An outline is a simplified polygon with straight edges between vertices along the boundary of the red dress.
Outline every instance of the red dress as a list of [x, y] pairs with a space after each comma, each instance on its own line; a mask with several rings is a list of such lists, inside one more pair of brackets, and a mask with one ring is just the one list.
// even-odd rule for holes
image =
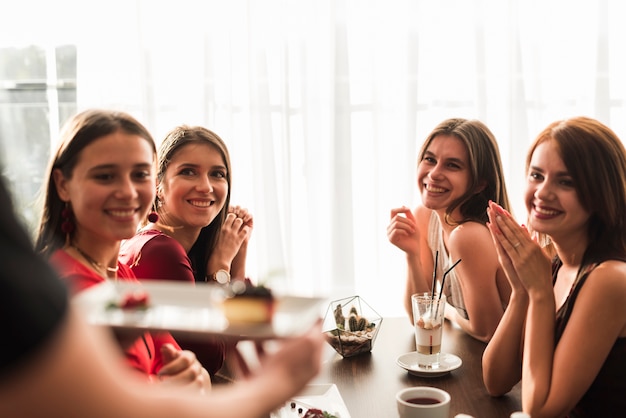
[[[163, 365], [163, 359], [159, 348], [166, 343], [172, 344], [175, 348], [180, 350], [180, 346], [169, 333], [145, 333], [142, 338], [138, 338], [130, 347], [125, 350], [125, 355], [130, 366], [149, 376], [150, 379], [159, 372]], [[60, 248], [52, 254], [49, 261], [69, 287], [71, 293], [75, 294], [94, 285], [104, 282], [104, 278], [72, 257]], [[118, 262], [118, 279], [136, 281], [135, 276], [130, 268]]]
[[[145, 230], [139, 232], [133, 237], [122, 242], [119, 255], [120, 262], [131, 268], [135, 276], [142, 280], [172, 280], [190, 282], [191, 286], [195, 285], [194, 270], [190, 259], [181, 244], [175, 239], [157, 230]], [[222, 367], [224, 361], [226, 348], [224, 341], [217, 339], [209, 341], [186, 340], [179, 338], [179, 342], [183, 348], [193, 351], [198, 359], [212, 376]]]
[[157, 230], [146, 230], [138, 232], [134, 237], [122, 242], [119, 255], [119, 260], [132, 269], [135, 276], [140, 279], [173, 280], [195, 282], [192, 264], [185, 250], [177, 240]]

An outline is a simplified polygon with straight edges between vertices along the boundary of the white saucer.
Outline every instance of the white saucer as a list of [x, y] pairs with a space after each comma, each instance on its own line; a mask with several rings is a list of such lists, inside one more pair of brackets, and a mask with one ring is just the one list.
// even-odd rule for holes
[[398, 365], [406, 370], [413, 375], [423, 377], [435, 377], [442, 376], [450, 372], [459, 368], [462, 364], [462, 360], [456, 355], [448, 353], [441, 353], [440, 358], [440, 367], [436, 369], [421, 367], [418, 364], [418, 352], [409, 352], [398, 357], [396, 361]]

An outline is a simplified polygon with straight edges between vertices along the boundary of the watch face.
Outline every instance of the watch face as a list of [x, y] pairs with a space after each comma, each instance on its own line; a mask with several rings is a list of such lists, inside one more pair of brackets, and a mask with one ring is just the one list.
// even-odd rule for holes
[[225, 284], [230, 282], [230, 274], [224, 270], [219, 270], [215, 275], [216, 281], [221, 284]]

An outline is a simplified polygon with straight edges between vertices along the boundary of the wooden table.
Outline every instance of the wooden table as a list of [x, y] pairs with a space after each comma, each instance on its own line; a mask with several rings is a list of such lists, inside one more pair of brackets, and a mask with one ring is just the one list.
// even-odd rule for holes
[[424, 385], [438, 387], [450, 393], [451, 399], [450, 418], [461, 412], [479, 418], [508, 418], [512, 412], [521, 410], [521, 393], [519, 384], [506, 396], [494, 398], [487, 394], [482, 381], [481, 359], [485, 344], [472, 338], [446, 321], [442, 344], [442, 352], [455, 354], [464, 361], [460, 368], [440, 377], [419, 377], [410, 374], [396, 363], [397, 357], [408, 352], [415, 351], [414, 333], [407, 317], [399, 318], [384, 318], [372, 352], [343, 359], [329, 344], [324, 354], [324, 363], [321, 373], [312, 383], [332, 383], [336, 384], [352, 418], [391, 418], [398, 417], [395, 396], [398, 391], [407, 387]]

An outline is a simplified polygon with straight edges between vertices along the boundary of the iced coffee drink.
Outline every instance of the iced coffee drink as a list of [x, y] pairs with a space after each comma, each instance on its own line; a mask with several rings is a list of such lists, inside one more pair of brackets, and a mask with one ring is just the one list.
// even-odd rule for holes
[[434, 369], [439, 367], [439, 359], [441, 348], [444, 314], [446, 299], [445, 294], [440, 297], [437, 293], [433, 296], [429, 293], [417, 294], [412, 296], [412, 302], [415, 331], [416, 350], [418, 354], [418, 363], [419, 367]]

